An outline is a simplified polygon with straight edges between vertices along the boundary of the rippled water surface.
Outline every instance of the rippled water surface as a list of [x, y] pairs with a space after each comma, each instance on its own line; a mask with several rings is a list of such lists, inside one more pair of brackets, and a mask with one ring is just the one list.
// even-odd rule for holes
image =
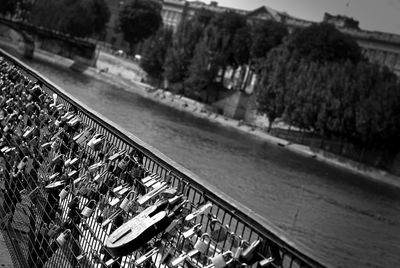
[[360, 177], [326, 165], [291, 153], [279, 147], [231, 129], [220, 126], [161, 105], [106, 83], [82, 75], [75, 72], [37, 61], [26, 62], [90, 107], [114, 121], [138, 137], [250, 208], [263, 216], [287, 232], [289, 236], [305, 244], [319, 257], [338, 267], [400, 267], [400, 191], [387, 186], [371, 183]]

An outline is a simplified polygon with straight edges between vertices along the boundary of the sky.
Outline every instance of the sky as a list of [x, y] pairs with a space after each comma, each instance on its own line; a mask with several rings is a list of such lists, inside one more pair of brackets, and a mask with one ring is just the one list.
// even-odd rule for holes
[[[321, 21], [325, 12], [335, 15], [340, 14], [352, 17], [360, 22], [360, 28], [365, 30], [378, 31], [400, 34], [400, 0], [216, 0], [219, 6], [229, 7], [247, 10], [253, 10], [261, 6], [267, 6], [278, 11], [285, 11], [291, 15], [299, 18], [314, 21]], [[211, 1], [203, 1], [208, 3]]]

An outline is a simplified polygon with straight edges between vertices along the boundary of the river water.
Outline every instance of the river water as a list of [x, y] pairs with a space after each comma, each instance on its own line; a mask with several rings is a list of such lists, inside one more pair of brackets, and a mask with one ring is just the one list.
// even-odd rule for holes
[[63, 68], [42, 62], [23, 59], [24, 61], [93, 109], [114, 121], [130, 132], [184, 166], [275, 224], [286, 232], [291, 237], [311, 248], [316, 255], [337, 267], [400, 267], [400, 190], [384, 185], [373, 183], [363, 178], [316, 161], [289, 152], [285, 149], [232, 129], [223, 127], [156, 103], [103, 82]]

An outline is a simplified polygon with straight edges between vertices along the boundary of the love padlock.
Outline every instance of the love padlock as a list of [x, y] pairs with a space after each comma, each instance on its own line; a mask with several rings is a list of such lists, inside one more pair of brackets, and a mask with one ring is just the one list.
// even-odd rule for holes
[[[227, 239], [228, 235], [228, 231], [229, 227], [227, 226], [223, 226], [223, 225], [219, 219], [214, 218], [214, 219], [211, 220], [209, 225], [211, 230], [211, 239], [217, 242], [221, 242]], [[219, 227], [218, 229], [216, 226], [217, 224]]]
[[59, 194], [60, 200], [61, 201], [66, 198], [69, 193], [70, 189], [70, 187], [68, 186], [64, 188], [64, 190], [63, 188]]
[[132, 192], [129, 192], [121, 203], [119, 207], [126, 212], [128, 212], [132, 206], [134, 201], [136, 198], [136, 192], [134, 191], [130, 191]]
[[55, 238], [56, 235], [60, 232], [60, 228], [62, 228], [58, 225], [52, 224], [50, 224], [48, 228], [48, 232], [47, 235], [51, 238]]
[[[199, 239], [198, 239], [194, 245], [194, 249], [196, 250], [202, 254], [206, 254], [210, 244], [210, 237], [208, 233], [203, 233]], [[206, 237], [207, 239], [209, 241], [206, 241]]]
[[70, 161], [69, 165], [74, 168], [77, 168], [79, 163], [79, 158], [76, 157], [74, 158]]
[[20, 162], [17, 166], [17, 169], [20, 170], [24, 169], [28, 160], [28, 158], [26, 155]]
[[121, 169], [121, 171], [125, 171], [125, 170], [129, 163], [131, 159], [129, 156], [130, 155], [125, 155], [123, 159], [120, 161], [119, 162], [117, 165], [117, 167]]
[[162, 256], [161, 260], [160, 261], [161, 264], [165, 264], [169, 262], [170, 262], [170, 261], [173, 256], [174, 250], [175, 250], [172, 246], [165, 250], [165, 251]]
[[253, 241], [247, 248], [242, 251], [239, 257], [239, 261], [243, 263], [251, 264], [256, 254], [255, 254], [258, 249], [258, 248], [260, 245], [261, 240], [258, 239], [258, 240]]
[[227, 264], [231, 263], [233, 260], [233, 254], [231, 251], [227, 251], [223, 253], [217, 255], [210, 259], [214, 268], [223, 268], [227, 266]]
[[269, 258], [264, 258], [264, 259], [258, 262], [257, 267], [257, 268], [261, 268], [272, 267], [272, 265], [270, 265], [274, 262], [274, 258], [272, 257], [267, 257]]
[[68, 125], [72, 127], [77, 126], [77, 125], [80, 121], [80, 118], [77, 116], [74, 117], [74, 115], [67, 123]]
[[81, 213], [85, 218], [87, 218], [91, 217], [96, 206], [96, 204], [95, 200], [90, 200], [87, 204], [83, 209]]
[[150, 258], [154, 255], [158, 253], [159, 251], [159, 249], [158, 248], [154, 248], [152, 249], [148, 252], [144, 254], [139, 258], [135, 261], [135, 265], [138, 266], [139, 266], [145, 261]]
[[68, 229], [66, 230], [59, 235], [56, 240], [60, 247], [64, 245], [66, 242], [71, 233], [71, 231], [72, 230]]
[[44, 223], [41, 227], [39, 232], [40, 232], [41, 235], [44, 236], [48, 234], [49, 230], [49, 229], [46, 223]]
[[239, 243], [239, 244], [235, 252], [234, 257], [235, 259], [239, 259], [239, 258], [242, 253], [243, 252], [245, 243], [246, 243], [245, 240], [241, 240]]
[[200, 231], [202, 227], [202, 224], [200, 223], [198, 223], [188, 230], [182, 233], [183, 237], [186, 239], [192, 237], [192, 236]]
[[104, 171], [99, 173], [93, 178], [93, 181], [99, 184], [101, 184], [104, 178], [107, 173], [107, 170]]
[[82, 261], [85, 257], [86, 255], [87, 257], [87, 253], [85, 252], [81, 254], [76, 257], [76, 261], [77, 259], [78, 263], [81, 262], [82, 262]]
[[173, 261], [172, 259], [171, 265], [172, 267], [176, 267], [177, 266], [187, 258], [189, 256], [185, 253], [180, 254], [177, 258], [176, 257]]
[[92, 148], [92, 149], [97, 151], [99, 148], [99, 146], [103, 139], [103, 135], [101, 134], [95, 134], [89, 142], [87, 143], [88, 147]]

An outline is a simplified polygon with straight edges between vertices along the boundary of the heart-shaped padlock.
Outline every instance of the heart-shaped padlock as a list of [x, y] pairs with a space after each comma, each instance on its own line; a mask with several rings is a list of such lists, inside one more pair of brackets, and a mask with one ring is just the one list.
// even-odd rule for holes
[[[217, 242], [220, 242], [225, 241], [228, 235], [228, 226], [223, 226], [223, 225], [219, 219], [212, 219], [210, 222], [211, 236], [210, 234], [211, 239]], [[217, 227], [218, 224], [218, 229]]]

